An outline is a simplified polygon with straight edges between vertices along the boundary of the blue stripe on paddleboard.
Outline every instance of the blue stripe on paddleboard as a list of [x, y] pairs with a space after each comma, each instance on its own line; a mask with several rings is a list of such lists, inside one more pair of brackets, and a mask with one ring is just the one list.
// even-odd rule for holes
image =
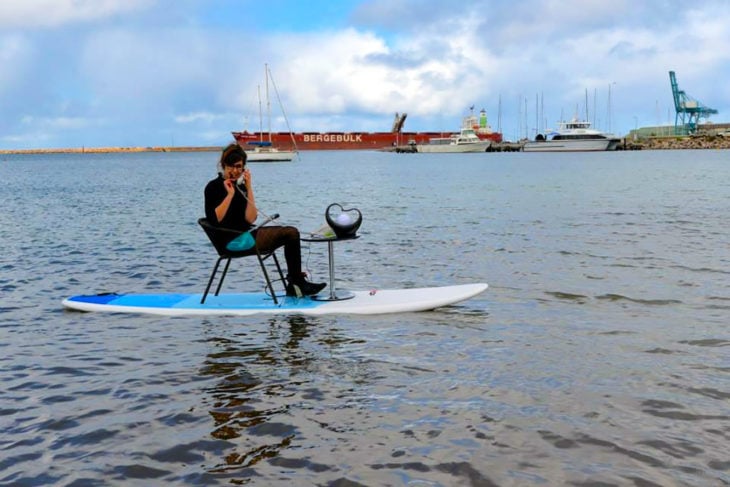
[[111, 301], [117, 299], [120, 295], [111, 293], [110, 294], [88, 295], [80, 295], [71, 297], [67, 300], [85, 303], [100, 304], [107, 304]]
[[74, 296], [68, 300], [77, 302], [127, 307], [150, 308], [183, 309], [283, 309], [290, 308], [294, 309], [315, 308], [324, 304], [309, 298], [278, 297], [279, 305], [275, 305], [272, 298], [265, 293], [241, 293], [235, 294], [208, 295], [204, 304], [199, 303], [203, 294], [128, 294], [90, 295]]
[[[190, 296], [189, 294], [140, 294], [136, 295], [119, 295], [117, 299], [106, 304], [118, 306], [142, 307], [163, 308], [171, 308], [178, 307], [178, 304]], [[200, 298], [197, 299], [199, 303]]]
[[200, 304], [201, 294], [190, 295], [188, 298], [178, 303], [174, 308], [201, 309], [285, 309], [290, 308], [294, 309], [311, 308], [315, 308], [324, 304], [308, 298], [284, 297], [285, 296], [277, 297], [279, 304], [275, 304], [270, 296], [265, 293], [242, 293], [238, 294], [223, 294], [216, 296], [207, 296], [205, 304]]

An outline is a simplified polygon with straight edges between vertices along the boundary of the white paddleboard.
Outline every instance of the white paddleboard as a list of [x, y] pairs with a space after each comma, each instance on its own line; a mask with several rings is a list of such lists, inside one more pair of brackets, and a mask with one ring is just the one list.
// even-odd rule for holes
[[320, 301], [306, 297], [280, 297], [277, 305], [267, 293], [248, 293], [208, 295], [204, 304], [200, 303], [202, 294], [106, 294], [73, 296], [62, 301], [63, 306], [72, 310], [129, 313], [141, 313], [170, 316], [187, 315], [227, 315], [282, 314], [318, 315], [337, 314], [378, 314], [423, 311], [453, 304], [470, 298], [486, 290], [488, 286], [485, 282], [452, 286], [390, 290], [352, 291], [353, 297], [349, 299], [333, 301]]

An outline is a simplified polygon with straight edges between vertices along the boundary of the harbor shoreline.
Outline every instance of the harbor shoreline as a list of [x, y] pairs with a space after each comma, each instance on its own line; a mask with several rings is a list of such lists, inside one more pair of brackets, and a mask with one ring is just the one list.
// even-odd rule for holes
[[[696, 135], [694, 136], [677, 136], [641, 138], [634, 140], [624, 137], [616, 150], [676, 150], [699, 149], [730, 149], [730, 137], [717, 135]], [[24, 154], [91, 153], [132, 153], [155, 152], [211, 152], [220, 151], [222, 147], [210, 146], [183, 146], [179, 147], [92, 147], [70, 148], [22, 149], [0, 149], [0, 154]], [[521, 142], [495, 142], [486, 152], [512, 152], [521, 150]], [[397, 152], [412, 152], [409, 147], [401, 146], [381, 149]]]

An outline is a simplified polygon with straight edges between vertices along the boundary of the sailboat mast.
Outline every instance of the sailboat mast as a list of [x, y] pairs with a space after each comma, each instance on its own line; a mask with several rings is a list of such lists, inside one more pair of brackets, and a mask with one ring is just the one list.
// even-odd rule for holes
[[[292, 132], [285, 109], [284, 108], [276, 83], [270, 70], [269, 71], [269, 77], [280, 108], [288, 131], [290, 136], [291, 142], [295, 153], [298, 153], [296, 141]], [[402, 116], [405, 118], [405, 115]]]
[[262, 107], [261, 94], [260, 85], [257, 85], [258, 102], [259, 106], [259, 131], [260, 141], [263, 142], [263, 126]]
[[271, 113], [269, 93], [269, 84], [268, 77], [269, 71], [267, 62], [265, 64], [265, 69], [266, 91], [265, 90], [266, 98], [267, 112], [268, 134], [269, 142], [273, 141], [272, 140], [271, 135]]

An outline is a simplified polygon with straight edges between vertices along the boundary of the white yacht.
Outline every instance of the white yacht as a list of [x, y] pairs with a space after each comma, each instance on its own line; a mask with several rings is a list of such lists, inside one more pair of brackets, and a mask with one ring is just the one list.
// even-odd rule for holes
[[431, 138], [427, 144], [416, 144], [416, 150], [420, 153], [458, 153], [485, 152], [491, 144], [491, 140], [484, 140], [479, 138], [473, 129], [469, 128], [462, 128], [458, 134], [454, 134], [448, 137]]
[[528, 152], [593, 151], [608, 151], [616, 149], [620, 141], [617, 137], [591, 128], [591, 122], [574, 119], [568, 122], [559, 122], [559, 129], [546, 135], [538, 134], [534, 141], [527, 142], [523, 147], [523, 151]]

